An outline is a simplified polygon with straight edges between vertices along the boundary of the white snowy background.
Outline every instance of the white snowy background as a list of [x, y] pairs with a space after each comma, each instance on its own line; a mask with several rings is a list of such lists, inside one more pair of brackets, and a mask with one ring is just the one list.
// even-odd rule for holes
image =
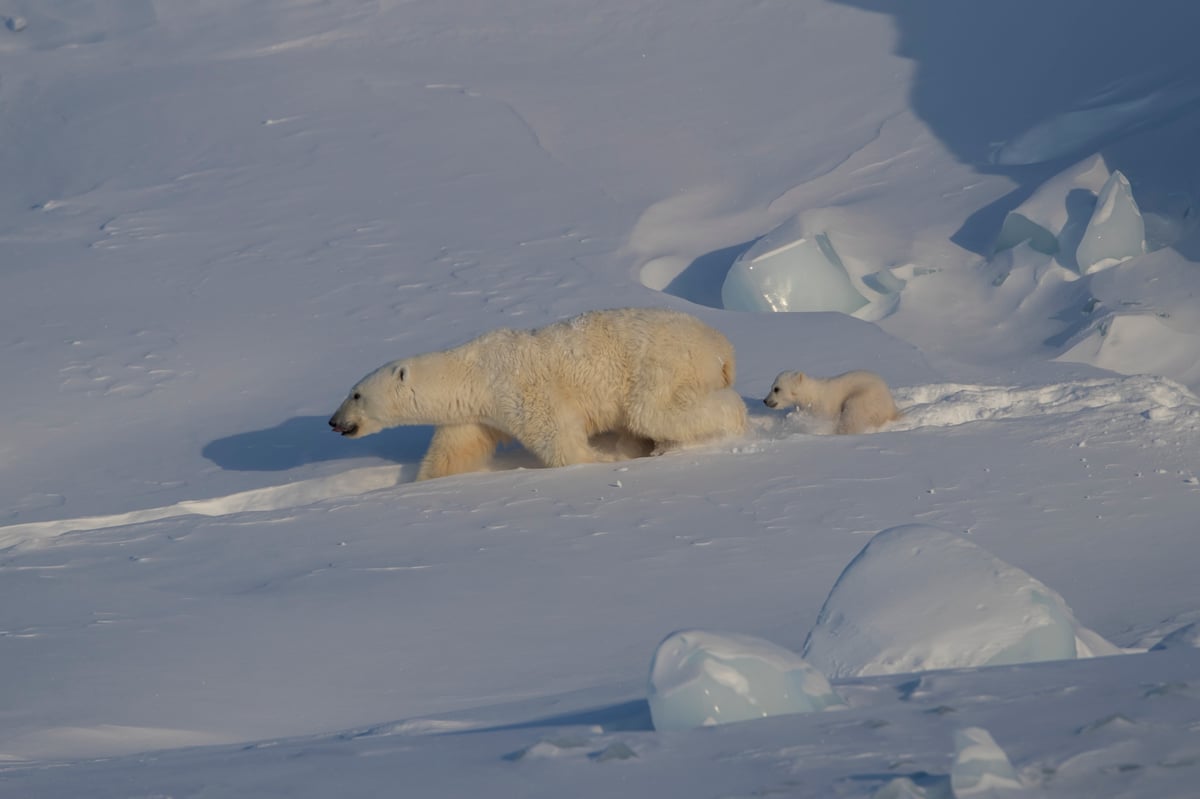
[[[0, 645], [0, 797], [748, 797], [1018, 795], [1066, 797], [1195, 797], [1200, 778], [1200, 521], [1200, 278], [1200, 6], [1187, 0], [919, 0], [604, 0], [0, 0]], [[535, 327], [590, 308], [654, 304], [693, 312], [731, 337], [754, 430], [744, 439], [617, 464], [541, 469], [511, 450], [489, 472], [411, 483], [431, 430], [405, 427], [355, 442], [333, 436], [325, 422], [352, 382], [387, 359], [452, 346], [495, 326]], [[916, 523], [971, 543], [995, 569], [1060, 597], [1077, 628], [1120, 655], [991, 666], [972, 614], [1007, 627], [1003, 589], [897, 553], [838, 583], [841, 599], [883, 640], [912, 648], [939, 634], [938, 655], [829, 678], [848, 707], [685, 731], [653, 730], [646, 677], [659, 642], [678, 629], [723, 630], [800, 653], [840, 575], [877, 532]], [[722, 283], [738, 259], [771, 232], [826, 236], [864, 305], [852, 313], [747, 313], [723, 308]], [[907, 418], [878, 434], [832, 437], [803, 417], [765, 410], [759, 400], [783, 368], [828, 375], [854, 368], [876, 369], [892, 383]], [[1145, 253], [1089, 271], [1068, 245], [1056, 254], [996, 246], [1011, 210], [1079, 242], [1104, 181], [1124, 174], [1144, 223]], [[1014, 770], [973, 791], [953, 765], [1000, 751]]]

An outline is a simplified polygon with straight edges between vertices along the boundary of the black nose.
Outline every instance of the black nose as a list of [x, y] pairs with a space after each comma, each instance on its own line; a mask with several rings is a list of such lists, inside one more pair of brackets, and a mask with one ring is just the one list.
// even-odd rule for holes
[[772, 402], [770, 398], [765, 398], [763, 401], [764, 405], [765, 405], [769, 407], [775, 407], [773, 402]]
[[328, 421], [328, 423], [330, 427], [335, 429], [336, 431], [337, 425], [338, 427], [337, 423], [333, 417], [331, 417]]

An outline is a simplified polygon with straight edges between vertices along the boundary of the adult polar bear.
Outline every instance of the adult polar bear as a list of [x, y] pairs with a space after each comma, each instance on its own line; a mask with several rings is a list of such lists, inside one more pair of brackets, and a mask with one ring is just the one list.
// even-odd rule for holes
[[453, 349], [419, 355], [385, 364], [357, 383], [328, 422], [334, 431], [349, 437], [361, 437], [395, 425], [436, 425], [432, 441], [418, 472], [417, 481], [484, 468], [499, 442], [514, 438], [549, 467], [612, 460], [620, 456], [595, 449], [588, 438], [610, 432], [622, 439], [648, 440], [655, 450], [744, 433], [747, 422], [746, 404], [731, 387], [735, 379], [735, 351], [725, 336], [688, 314], [662, 309], [625, 308], [589, 312], [533, 331], [496, 329]]

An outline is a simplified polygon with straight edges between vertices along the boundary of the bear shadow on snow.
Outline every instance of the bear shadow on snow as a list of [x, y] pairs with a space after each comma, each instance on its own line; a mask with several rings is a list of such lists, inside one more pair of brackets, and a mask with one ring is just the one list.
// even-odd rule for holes
[[392, 428], [366, 440], [351, 441], [330, 434], [326, 416], [302, 416], [289, 419], [272, 428], [239, 433], [212, 441], [203, 448], [202, 455], [222, 469], [236, 471], [283, 471], [309, 463], [372, 456], [400, 463], [418, 463], [425, 454], [435, 429], [431, 426], [411, 426]]
[[[308, 463], [373, 456], [398, 463], [419, 463], [428, 449], [435, 427], [427, 425], [402, 426], [386, 429], [368, 438], [352, 440], [330, 435], [326, 416], [292, 417], [273, 428], [239, 433], [212, 441], [203, 448], [201, 455], [223, 469], [233, 471], [285, 471]], [[540, 462], [517, 443], [509, 442], [500, 445], [493, 457], [490, 470], [495, 471], [519, 468], [541, 468]], [[590, 442], [602, 451], [621, 451], [625, 457], [642, 457], [650, 454], [649, 443], [640, 449], [637, 442], [620, 445], [609, 434], [599, 434]]]

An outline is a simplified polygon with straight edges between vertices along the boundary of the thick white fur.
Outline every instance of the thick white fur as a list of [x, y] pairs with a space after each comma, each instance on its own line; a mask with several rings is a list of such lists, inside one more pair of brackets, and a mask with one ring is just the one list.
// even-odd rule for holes
[[[690, 315], [663, 309], [617, 309], [591, 312], [533, 331], [499, 329], [454, 348], [387, 363], [361, 380], [330, 419], [330, 425], [341, 434], [357, 438], [391, 426], [427, 424], [437, 427], [416, 479], [420, 480], [485, 468], [499, 442], [514, 438], [549, 467], [617, 459], [630, 452], [642, 452], [743, 433], [746, 426], [746, 404], [731, 387], [735, 378], [735, 351], [725, 336]], [[614, 451], [599, 451], [588, 440], [603, 434], [618, 441]]]
[[857, 370], [829, 378], [816, 378], [797, 371], [784, 371], [777, 377], [763, 402], [771, 408], [796, 406], [816, 416], [835, 420], [837, 434], [853, 434], [875, 429], [901, 417], [884, 378], [872, 372]]

